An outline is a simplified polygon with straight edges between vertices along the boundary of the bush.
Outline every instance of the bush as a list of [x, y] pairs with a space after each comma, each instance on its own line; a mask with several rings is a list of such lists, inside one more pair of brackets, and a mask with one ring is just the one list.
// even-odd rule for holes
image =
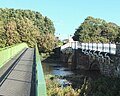
[[[47, 92], [47, 96], [79, 96], [80, 92], [80, 89], [76, 90], [75, 90], [70, 86], [69, 86], [62, 88], [59, 82], [55, 76], [49, 75], [47, 75], [45, 76], [46, 80]], [[52, 79], [51, 80], [51, 78], [52, 78]]]

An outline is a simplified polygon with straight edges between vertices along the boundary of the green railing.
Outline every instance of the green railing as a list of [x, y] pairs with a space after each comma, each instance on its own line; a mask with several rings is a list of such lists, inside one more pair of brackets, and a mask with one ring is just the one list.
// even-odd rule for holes
[[36, 82], [37, 80], [36, 89], [36, 96], [47, 96], [46, 93], [46, 85], [44, 76], [42, 67], [39, 53], [37, 46], [36, 47], [36, 72], [37, 70], [36, 77]]
[[[37, 46], [36, 45], [36, 50], [35, 55], [36, 59], [35, 57], [36, 61], [35, 60], [36, 65], [36, 83], [37, 81], [36, 88], [36, 96], [47, 96], [46, 87], [45, 79], [44, 76], [42, 67], [39, 53]], [[21, 43], [23, 44], [18, 44], [11, 46], [3, 48], [0, 48], [0, 68], [13, 57], [18, 53], [24, 49], [24, 48], [28, 48], [27, 44], [25, 43]]]
[[20, 43], [22, 44], [18, 44], [7, 47], [3, 48], [0, 48], [0, 68], [13, 57], [19, 52], [25, 48], [29, 48], [28, 47], [26, 43]]

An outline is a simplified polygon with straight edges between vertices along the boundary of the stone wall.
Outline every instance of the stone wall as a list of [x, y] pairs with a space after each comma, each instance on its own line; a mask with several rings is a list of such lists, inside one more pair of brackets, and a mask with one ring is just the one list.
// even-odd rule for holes
[[108, 56], [105, 56], [106, 53], [103, 53], [105, 52], [101, 53], [102, 56], [89, 54], [85, 54], [81, 49], [75, 50], [72, 51], [72, 54], [63, 54], [61, 55], [62, 59], [61, 60], [66, 63], [72, 68], [70, 69], [79, 69], [81, 68], [87, 70], [100, 70], [101, 73], [108, 76], [115, 76], [120, 77], [120, 44], [116, 44], [116, 54], [112, 55], [114, 54], [108, 54]]

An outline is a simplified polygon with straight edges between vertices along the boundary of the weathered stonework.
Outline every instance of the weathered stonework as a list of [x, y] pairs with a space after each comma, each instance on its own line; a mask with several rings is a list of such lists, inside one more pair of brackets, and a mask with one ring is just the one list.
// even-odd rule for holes
[[116, 58], [115, 65], [115, 70], [114, 75], [117, 75], [115, 76], [120, 77], [120, 44], [116, 44], [116, 56], [115, 60]]
[[105, 57], [105, 53], [101, 53], [100, 57], [99, 55], [89, 54], [85, 54], [82, 50], [78, 49], [77, 51], [73, 51], [74, 53], [73, 55], [72, 53], [72, 58], [70, 54], [68, 57], [68, 55], [62, 56], [65, 58], [61, 59], [65, 61], [63, 62], [67, 62], [69, 61], [73, 62], [71, 64], [71, 66], [78, 68], [76, 69], [80, 68], [84, 68], [86, 70], [94, 70], [98, 68], [96, 67], [98, 67], [101, 73], [108, 76], [115, 76], [120, 77], [120, 44], [116, 44], [116, 54], [110, 54], [106, 56]]

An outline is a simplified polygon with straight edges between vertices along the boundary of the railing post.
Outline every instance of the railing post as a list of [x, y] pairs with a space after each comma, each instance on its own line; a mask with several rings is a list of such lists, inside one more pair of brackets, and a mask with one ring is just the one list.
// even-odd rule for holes
[[111, 43], [109, 43], [109, 53], [111, 53]]
[[93, 42], [92, 44], [92, 51], [93, 49]]
[[76, 45], [76, 40], [73, 45], [75, 46], [72, 48], [76, 49], [77, 43]]
[[85, 45], [84, 44], [86, 50], [86, 43], [84, 43]]
[[87, 43], [88, 47], [88, 51], [89, 49], [89, 43]]
[[78, 43], [79, 42], [75, 41], [76, 49], [78, 49]]
[[88, 51], [89, 49], [89, 41], [88, 43]]
[[96, 48], [98, 52], [98, 42], [97, 44], [96, 42], [97, 48]]
[[104, 53], [104, 43], [102, 43], [102, 50]]

